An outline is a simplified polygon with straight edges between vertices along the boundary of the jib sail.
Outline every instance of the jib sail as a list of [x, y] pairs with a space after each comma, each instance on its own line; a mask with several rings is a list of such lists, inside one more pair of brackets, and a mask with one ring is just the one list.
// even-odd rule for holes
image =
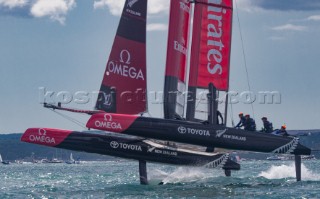
[[186, 81], [187, 54], [189, 26], [190, 12], [190, 4], [189, 0], [171, 0], [170, 11], [169, 28], [168, 39], [167, 56], [166, 65], [165, 79], [164, 94], [164, 115], [166, 119], [172, 119], [178, 117], [183, 117], [185, 101]]
[[192, 42], [190, 68], [189, 83], [188, 92], [189, 90], [188, 100], [187, 117], [190, 121], [195, 117], [197, 94], [199, 99], [202, 95], [197, 92], [197, 88], [208, 89], [208, 85], [211, 83], [216, 87], [218, 91], [228, 91], [229, 87], [229, 78], [230, 58], [231, 46], [232, 24], [232, 12], [233, 7], [232, 0], [195, 0], [195, 6], [193, 27]]
[[135, 114], [146, 112], [147, 107], [146, 98], [146, 83], [147, 79], [146, 62], [146, 24], [147, 4], [147, 0], [126, 0], [111, 52], [107, 64], [96, 105], [96, 109], [112, 113]]

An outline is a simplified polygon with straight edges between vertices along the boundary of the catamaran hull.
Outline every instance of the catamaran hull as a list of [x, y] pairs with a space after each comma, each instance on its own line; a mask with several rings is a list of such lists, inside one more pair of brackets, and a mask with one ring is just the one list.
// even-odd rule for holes
[[24, 133], [21, 139], [24, 142], [65, 149], [112, 156], [136, 160], [144, 160], [148, 162], [152, 162], [176, 165], [199, 166], [205, 166], [210, 168], [219, 167], [228, 170], [240, 170], [240, 165], [230, 160], [228, 154], [216, 154], [183, 150], [159, 144], [148, 140], [136, 138], [119, 136], [111, 134], [100, 135], [88, 132], [79, 132], [55, 129], [35, 128], [31, 128]]
[[241, 150], [258, 152], [269, 153], [304, 155], [310, 155], [311, 151], [310, 149], [300, 144], [298, 138], [292, 137], [287, 137], [279, 136], [263, 133], [245, 131], [240, 129], [230, 128], [218, 125], [205, 125], [200, 123], [184, 121], [185, 120], [173, 120], [153, 118], [149, 118], [129, 115], [115, 114], [105, 113], [107, 114], [96, 114], [91, 117], [87, 124], [87, 127], [102, 130], [138, 136], [163, 140], [167, 140], [184, 143], [209, 147], [215, 147], [236, 150]]

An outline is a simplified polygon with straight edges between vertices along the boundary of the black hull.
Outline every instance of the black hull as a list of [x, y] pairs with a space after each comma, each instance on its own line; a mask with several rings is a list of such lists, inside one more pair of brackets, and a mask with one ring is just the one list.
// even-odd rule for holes
[[[153, 141], [125, 136], [119, 136], [111, 134], [100, 135], [87, 132], [67, 132], [68, 136], [62, 134], [61, 143], [54, 145], [50, 145], [53, 147], [77, 151], [106, 155], [128, 159], [139, 160], [144, 160], [148, 162], [162, 163], [166, 164], [190, 166], [205, 166], [210, 168], [219, 167], [223, 167], [223, 169], [234, 170], [240, 170], [240, 165], [230, 160], [228, 154], [216, 154], [201, 152], [190, 151], [171, 147], [153, 142]], [[51, 146], [44, 143], [34, 142], [30, 139], [30, 135], [37, 134], [39, 129], [32, 130], [28, 130], [22, 137], [22, 141], [37, 144]], [[45, 129], [47, 137], [59, 139], [55, 132], [60, 130]]]
[[[215, 147], [236, 150], [240, 150], [267, 153], [292, 154], [299, 155], [310, 155], [311, 151], [310, 149], [300, 144], [298, 138], [279, 136], [264, 133], [244, 131], [240, 129], [230, 128], [218, 125], [206, 125], [199, 123], [180, 120], [170, 120], [154, 118], [138, 117], [134, 117], [126, 115], [114, 114], [96, 114], [91, 117], [87, 124], [87, 127], [138, 136], [163, 140], [167, 140], [184, 143], [209, 147]], [[110, 123], [117, 126], [107, 126], [106, 123]]]

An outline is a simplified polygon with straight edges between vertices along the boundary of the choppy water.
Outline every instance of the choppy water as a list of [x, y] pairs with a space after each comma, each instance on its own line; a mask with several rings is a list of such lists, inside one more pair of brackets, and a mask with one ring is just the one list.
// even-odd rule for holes
[[[303, 182], [296, 182], [294, 176], [295, 175], [293, 162], [287, 161], [282, 162], [254, 161], [242, 163], [242, 170], [233, 173], [233, 177], [229, 178], [224, 176], [222, 170], [213, 170], [201, 168], [180, 167], [176, 167], [153, 164], [148, 164], [148, 169], [151, 185], [145, 186], [139, 185], [138, 168], [138, 163], [130, 161], [112, 162], [88, 162], [78, 165], [56, 164], [22, 164], [0, 165], [0, 198], [117, 198], [320, 198], [320, 161], [305, 161], [303, 165]], [[161, 181], [165, 182], [165, 185], [156, 185]]]

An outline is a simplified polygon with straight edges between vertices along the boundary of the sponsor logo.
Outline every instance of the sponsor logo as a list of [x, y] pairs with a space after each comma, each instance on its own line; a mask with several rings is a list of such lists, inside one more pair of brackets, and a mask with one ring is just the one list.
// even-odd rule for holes
[[185, 127], [181, 126], [178, 128], [178, 132], [181, 134], [185, 134], [187, 131], [187, 129]]
[[112, 97], [111, 93], [107, 94], [103, 92], [104, 99], [104, 103], [102, 103], [106, 106], [111, 106], [112, 102]]
[[195, 135], [206, 136], [210, 136], [210, 134], [209, 130], [204, 130], [198, 129], [188, 128], [181, 126], [178, 128], [178, 132], [181, 134], [187, 134], [185, 133]]
[[140, 0], [129, 0], [128, 2], [128, 6], [131, 7], [137, 2]]
[[180, 52], [185, 55], [187, 55], [187, 48], [182, 44], [177, 41], [174, 41], [174, 49], [179, 52]]
[[103, 128], [116, 130], [119, 129], [121, 130], [122, 128], [121, 124], [117, 122], [114, 122], [111, 114], [105, 114], [104, 117], [104, 121], [102, 121], [96, 120], [95, 122], [95, 126], [99, 128]]
[[242, 141], [246, 141], [246, 137], [234, 135], [228, 135], [224, 134], [227, 132], [227, 129], [223, 129], [221, 130], [217, 130], [216, 133], [216, 138], [219, 138], [228, 139]]
[[126, 9], [127, 12], [133, 15], [141, 17], [142, 15], [140, 12], [133, 10], [134, 3], [135, 4], [140, 0], [129, 0], [127, 6], [128, 7], [130, 7]]
[[180, 2], [180, 9], [188, 13], [190, 13], [190, 7], [187, 3], [189, 2], [185, 1], [187, 2]]
[[[223, 59], [228, 59], [228, 57], [223, 57], [223, 55], [222, 51], [225, 46], [222, 42], [222, 38], [223, 32], [222, 28], [224, 20], [223, 19], [223, 14], [226, 14], [226, 9], [221, 7], [212, 6], [208, 6], [208, 11], [207, 9], [208, 14], [206, 17], [208, 21], [207, 30], [207, 50], [208, 48], [207, 57], [208, 64], [207, 65], [207, 69], [210, 74], [217, 74], [222, 75], [223, 71], [221, 64], [223, 61]], [[222, 1], [223, 0], [208, 0], [208, 3], [213, 3], [219, 5], [221, 5]]]
[[156, 148], [157, 147], [149, 147], [147, 151], [148, 152], [152, 153]]
[[158, 149], [155, 147], [149, 147], [148, 151], [146, 151], [151, 153], [153, 152], [157, 154], [160, 154], [173, 156], [177, 156], [179, 154], [175, 151], [172, 151], [160, 149]]
[[216, 137], [219, 138], [225, 133], [227, 132], [227, 129], [223, 129], [225, 130], [217, 130], [216, 133]]
[[137, 145], [130, 144], [124, 143], [119, 143], [116, 141], [112, 141], [110, 144], [111, 147], [115, 149], [119, 148], [122, 149], [136, 151], [142, 151], [142, 150], [141, 146]]
[[38, 135], [31, 135], [29, 136], [29, 140], [33, 142], [38, 142], [48, 144], [54, 144], [56, 143], [54, 138], [52, 138], [48, 136], [47, 137], [47, 133], [45, 129], [39, 129], [38, 131]]
[[114, 60], [109, 61], [107, 66], [106, 75], [109, 76], [110, 74], [111, 73], [125, 77], [127, 77], [133, 79], [141, 80], [145, 80], [145, 77], [141, 69], [137, 69], [136, 67], [132, 66], [131, 65], [131, 53], [127, 50], [122, 50], [120, 53], [119, 61], [112, 61]]
[[236, 140], [245, 142], [247, 138], [242, 136], [232, 135], [223, 135], [224, 140], [225, 139]]
[[115, 141], [112, 141], [110, 144], [111, 147], [115, 149], [119, 147], [119, 143]]

